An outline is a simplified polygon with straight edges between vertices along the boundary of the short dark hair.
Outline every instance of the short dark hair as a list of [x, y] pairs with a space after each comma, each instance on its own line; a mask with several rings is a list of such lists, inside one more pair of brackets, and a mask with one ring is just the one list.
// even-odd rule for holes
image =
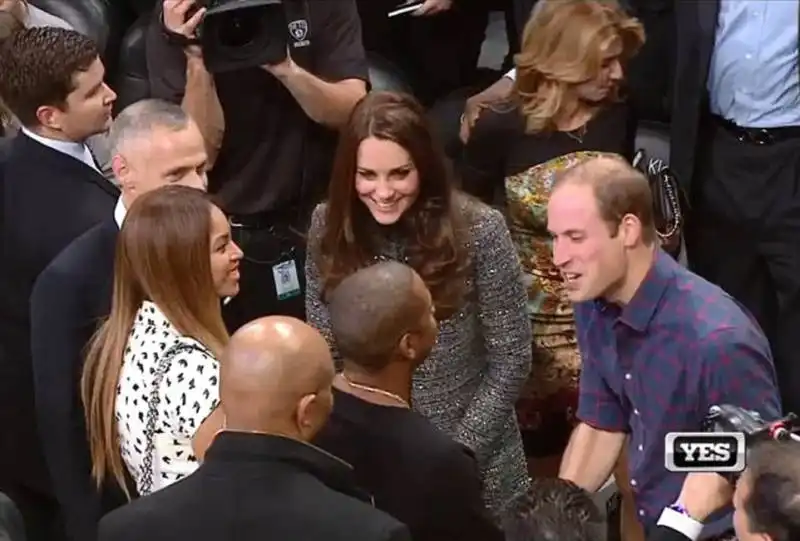
[[507, 541], [603, 541], [605, 537], [605, 520], [599, 509], [588, 492], [569, 481], [556, 478], [540, 478], [533, 480], [529, 491], [513, 501], [504, 519], [504, 527]]
[[383, 369], [391, 359], [392, 354], [400, 339], [418, 319], [422, 308], [418, 299], [413, 293], [415, 271], [402, 263], [387, 260], [359, 270], [342, 280], [329, 296], [329, 310], [332, 332], [338, 348], [343, 358], [358, 365], [362, 369], [373, 372]]
[[769, 441], [755, 445], [748, 455], [748, 468], [746, 475], [750, 490], [742, 509], [748, 516], [751, 532], [767, 534], [774, 541], [788, 541], [800, 538], [800, 444], [791, 441], [785, 442]]
[[652, 194], [649, 181], [645, 175], [626, 162], [621, 157], [608, 155], [587, 160], [565, 170], [556, 180], [556, 185], [571, 183], [588, 184], [592, 188], [601, 218], [607, 223], [612, 234], [616, 233], [624, 216], [630, 214], [636, 217], [642, 225], [642, 238], [645, 243], [650, 244], [656, 241], [657, 237]]
[[22, 125], [31, 126], [38, 124], [37, 111], [40, 106], [48, 105], [64, 108], [68, 96], [75, 88], [74, 77], [78, 71], [86, 71], [98, 57], [98, 51], [94, 43], [87, 37], [73, 30], [51, 27], [38, 27], [18, 30], [0, 44], [0, 95], [8, 109], [18, 118]]

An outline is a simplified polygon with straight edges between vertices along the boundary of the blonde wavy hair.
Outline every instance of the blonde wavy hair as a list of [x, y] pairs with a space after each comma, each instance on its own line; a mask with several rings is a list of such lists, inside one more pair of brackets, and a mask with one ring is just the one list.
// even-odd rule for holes
[[[524, 29], [521, 51], [515, 58], [517, 74], [513, 92], [526, 122], [526, 132], [533, 133], [556, 129], [555, 119], [575, 102], [571, 90], [576, 86], [598, 77], [609, 58], [608, 51], [620, 52], [617, 57], [623, 64], [638, 52], [645, 39], [643, 27], [638, 20], [628, 15], [615, 0], [539, 0]], [[619, 99], [617, 88], [607, 98], [611, 101]]]

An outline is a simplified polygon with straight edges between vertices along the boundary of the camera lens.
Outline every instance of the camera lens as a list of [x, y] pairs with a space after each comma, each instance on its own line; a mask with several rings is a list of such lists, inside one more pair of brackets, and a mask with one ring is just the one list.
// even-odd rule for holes
[[256, 38], [259, 32], [260, 24], [258, 17], [252, 17], [253, 13], [248, 13], [248, 9], [240, 13], [234, 11], [219, 17], [217, 24], [217, 34], [220, 45], [227, 48], [235, 48], [244, 47], [252, 43]]

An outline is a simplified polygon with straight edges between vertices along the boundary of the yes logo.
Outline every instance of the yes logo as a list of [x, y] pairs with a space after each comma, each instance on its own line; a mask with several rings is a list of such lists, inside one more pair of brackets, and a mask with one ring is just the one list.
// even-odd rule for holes
[[667, 434], [665, 441], [665, 466], [669, 471], [678, 472], [740, 472], [745, 469], [746, 463], [745, 434], [741, 433], [674, 432]]

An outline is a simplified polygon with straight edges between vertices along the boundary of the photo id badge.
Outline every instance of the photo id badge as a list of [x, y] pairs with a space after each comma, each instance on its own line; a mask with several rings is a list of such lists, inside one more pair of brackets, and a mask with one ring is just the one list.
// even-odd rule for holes
[[276, 264], [272, 268], [276, 292], [278, 300], [284, 300], [299, 295], [301, 291], [295, 262], [293, 259]]

